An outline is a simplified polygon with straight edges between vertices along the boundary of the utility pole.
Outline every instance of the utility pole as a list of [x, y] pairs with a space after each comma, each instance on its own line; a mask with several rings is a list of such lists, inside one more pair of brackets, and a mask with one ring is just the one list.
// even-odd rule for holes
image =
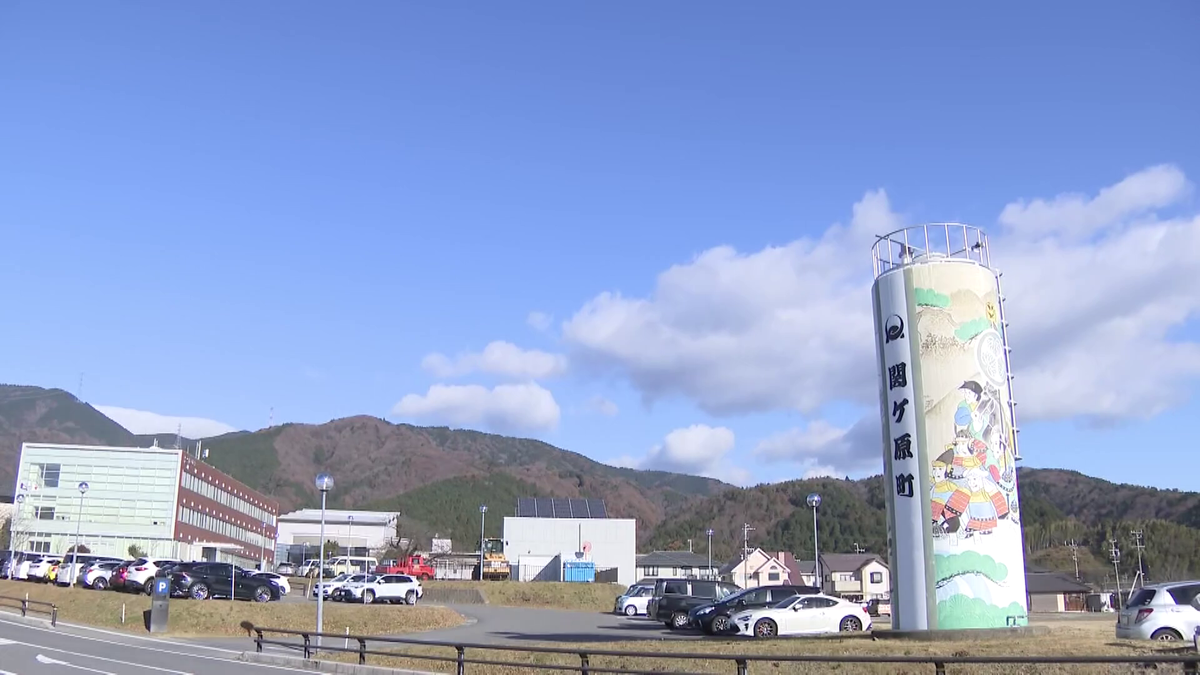
[[743, 557], [742, 564], [744, 576], [743, 583], [748, 587], [749, 570], [748, 563], [748, 556], [749, 552], [748, 541], [749, 532], [755, 531], [755, 528], [751, 527], [747, 522], [743, 526]]
[[1072, 540], [1066, 544], [1070, 548], [1075, 570], [1075, 577], [1076, 581], [1080, 581], [1079, 565], [1078, 560], [1077, 546], [1076, 541]]
[[1134, 587], [1140, 588], [1144, 586], [1143, 559], [1142, 553], [1144, 548], [1143, 530], [1135, 530], [1130, 533], [1134, 538], [1134, 545], [1137, 552], [1138, 564], [1137, 571], [1134, 579], [1130, 586], [1131, 592]]
[[856, 541], [853, 545], [855, 554], [861, 554], [866, 552], [865, 548], [861, 547]]
[[1115, 539], [1110, 539], [1110, 558], [1114, 566], [1117, 594], [1117, 610], [1121, 610], [1124, 604], [1122, 597], [1119, 569], [1120, 553]]

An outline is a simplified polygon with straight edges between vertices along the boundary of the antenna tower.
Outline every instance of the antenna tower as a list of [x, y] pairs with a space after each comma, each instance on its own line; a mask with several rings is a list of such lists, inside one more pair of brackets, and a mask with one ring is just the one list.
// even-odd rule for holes
[[1144, 540], [1144, 535], [1143, 530], [1135, 530], [1130, 533], [1134, 538], [1134, 546], [1137, 552], [1138, 561], [1138, 565], [1134, 580], [1130, 586], [1131, 590], [1134, 588], [1140, 588], [1144, 586], [1143, 558]]

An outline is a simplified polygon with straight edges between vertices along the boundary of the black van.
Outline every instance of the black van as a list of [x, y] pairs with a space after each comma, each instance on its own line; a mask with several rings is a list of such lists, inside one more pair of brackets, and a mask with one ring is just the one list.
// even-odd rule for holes
[[721, 634], [734, 630], [730, 617], [737, 612], [771, 606], [785, 599], [798, 595], [810, 595], [820, 593], [820, 589], [810, 586], [786, 585], [773, 585], [746, 589], [728, 596], [718, 601], [697, 606], [689, 612], [689, 626], [701, 628], [707, 634]]
[[653, 597], [648, 604], [647, 613], [651, 619], [661, 621], [669, 628], [680, 629], [687, 627], [689, 620], [689, 612], [692, 608], [720, 600], [740, 590], [738, 586], [731, 583], [713, 580], [679, 578], [677, 579], [660, 579], [656, 581]]

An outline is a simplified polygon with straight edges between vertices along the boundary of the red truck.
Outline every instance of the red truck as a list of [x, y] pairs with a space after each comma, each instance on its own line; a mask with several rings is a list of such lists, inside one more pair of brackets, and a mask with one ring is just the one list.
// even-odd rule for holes
[[424, 581], [434, 578], [435, 570], [422, 555], [413, 555], [406, 558], [397, 560], [393, 559], [384, 560], [375, 568], [375, 574], [402, 574], [412, 576]]

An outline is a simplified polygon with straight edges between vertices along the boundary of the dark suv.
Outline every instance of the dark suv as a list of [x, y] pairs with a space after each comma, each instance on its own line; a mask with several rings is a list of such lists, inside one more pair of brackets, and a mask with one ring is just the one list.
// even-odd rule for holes
[[721, 634], [736, 630], [729, 618], [737, 612], [771, 606], [785, 599], [798, 595], [811, 595], [821, 593], [819, 588], [808, 586], [786, 585], [775, 585], [746, 589], [728, 596], [718, 601], [697, 606], [689, 612], [689, 626], [698, 627], [708, 634]]
[[679, 629], [687, 627], [689, 620], [689, 611], [695, 607], [720, 600], [740, 590], [736, 585], [727, 582], [682, 578], [684, 579], [657, 579], [652, 599], [648, 602], [648, 615], [651, 619], [660, 621], [670, 628]]
[[171, 595], [201, 600], [217, 597], [244, 599], [259, 602], [278, 601], [281, 596], [280, 589], [274, 584], [265, 579], [255, 577], [245, 570], [226, 563], [207, 562], [183, 563], [159, 570], [156, 576], [169, 578]]

